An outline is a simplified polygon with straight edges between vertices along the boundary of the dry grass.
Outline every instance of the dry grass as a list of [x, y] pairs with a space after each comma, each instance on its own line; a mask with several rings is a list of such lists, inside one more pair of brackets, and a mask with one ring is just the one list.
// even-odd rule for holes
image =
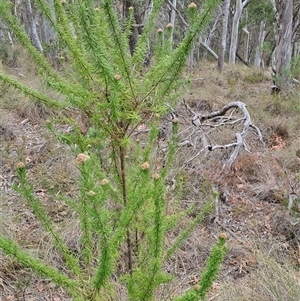
[[222, 301], [225, 300], [244, 301], [248, 300], [255, 301], [295, 301], [299, 300], [300, 286], [300, 277], [299, 268], [298, 270], [286, 254], [285, 246], [281, 245], [276, 242], [270, 246], [270, 244], [261, 242], [258, 236], [258, 240], [254, 242], [252, 248], [256, 262], [256, 267], [246, 276], [240, 279], [239, 278], [233, 286], [231, 281], [226, 280], [221, 282], [219, 287], [210, 300]]

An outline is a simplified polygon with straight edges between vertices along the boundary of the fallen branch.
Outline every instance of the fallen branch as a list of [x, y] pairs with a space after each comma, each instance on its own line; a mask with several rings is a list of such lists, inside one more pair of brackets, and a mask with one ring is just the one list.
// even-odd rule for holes
[[[235, 142], [230, 143], [223, 145], [206, 145], [194, 157], [189, 159], [187, 163], [189, 162], [202, 152], [207, 149], [211, 151], [218, 149], [223, 149], [234, 148], [229, 158], [226, 162], [224, 166], [230, 168], [232, 164], [236, 159], [238, 155], [241, 148], [244, 148], [248, 153], [249, 150], [245, 140], [248, 135], [250, 127], [253, 128], [256, 132], [262, 144], [264, 144], [261, 132], [258, 127], [253, 124], [245, 103], [238, 101], [234, 102], [231, 102], [224, 106], [221, 110], [215, 111], [211, 113], [205, 114], [197, 114], [184, 102], [185, 107], [195, 116], [192, 119], [192, 124], [197, 127], [203, 128], [203, 126], [215, 127], [224, 126], [229, 124], [233, 125], [241, 121], [243, 122], [243, 126], [242, 131], [235, 134], [236, 140]], [[228, 116], [223, 116], [229, 111], [233, 109], [238, 109], [242, 113], [242, 117], [235, 120], [233, 120], [233, 112]], [[213, 120], [215, 121], [219, 119], [221, 121], [217, 124], [204, 123], [205, 120]]]

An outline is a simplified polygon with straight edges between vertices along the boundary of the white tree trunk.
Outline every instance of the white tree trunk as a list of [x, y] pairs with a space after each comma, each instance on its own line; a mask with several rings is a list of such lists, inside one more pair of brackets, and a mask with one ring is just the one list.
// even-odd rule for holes
[[292, 51], [292, 36], [293, 4], [293, 0], [284, 0], [286, 1], [277, 0], [276, 5], [278, 14], [277, 23], [277, 38], [275, 58], [276, 67], [277, 85], [280, 90], [285, 93], [289, 93], [292, 88], [292, 82], [290, 72], [290, 66]]
[[244, 58], [245, 62], [249, 63], [248, 62], [248, 61], [249, 45], [249, 41], [250, 37], [249, 32], [247, 29], [248, 28], [244, 28], [242, 29], [243, 31], [246, 35], [245, 49], [244, 54]]
[[41, 52], [43, 51], [42, 45], [39, 38], [36, 26], [35, 18], [34, 17], [32, 11], [31, 1], [29, 0], [25, 0], [25, 6], [27, 19], [28, 23], [29, 33], [31, 40], [34, 46]]
[[177, 0], [173, 0], [172, 3], [171, 11], [170, 22], [173, 26], [173, 28], [175, 24], [176, 8], [177, 4]]
[[170, 22], [172, 24], [173, 28], [172, 33], [170, 38], [171, 48], [173, 48], [173, 37], [175, 22], [176, 12], [177, 0], [173, 0], [172, 3], [171, 11]]
[[229, 63], [234, 64], [235, 64], [237, 47], [238, 43], [238, 30], [239, 24], [243, 9], [247, 5], [250, 0], [244, 0], [242, 3], [242, 0], [236, 0], [236, 6], [233, 20], [231, 36], [231, 41], [229, 55]]
[[264, 66], [264, 62], [262, 56], [263, 51], [262, 49], [266, 34], [265, 27], [266, 23], [263, 19], [260, 24], [260, 27], [258, 39], [258, 43], [255, 54], [254, 66], [263, 68]]
[[221, 41], [219, 50], [218, 61], [218, 68], [220, 72], [222, 72], [224, 65], [224, 61], [226, 50], [227, 33], [228, 29], [228, 22], [229, 12], [230, 0], [225, 0], [223, 1], [222, 10], [222, 26]]
[[214, 51], [213, 49], [212, 49], [205, 43], [200, 39], [199, 40], [200, 45], [201, 45], [213, 56], [214, 56], [215, 59], [218, 60], [218, 56]]
[[[213, 24], [211, 28], [208, 28], [209, 31], [208, 32], [203, 43], [209, 48], [213, 37], [214, 37], [215, 31], [217, 30], [217, 26], [222, 13], [222, 8], [220, 5], [218, 9], [215, 13], [214, 20]], [[205, 51], [203, 55], [205, 58], [207, 54], [207, 51]], [[208, 50], [207, 47], [206, 50]]]

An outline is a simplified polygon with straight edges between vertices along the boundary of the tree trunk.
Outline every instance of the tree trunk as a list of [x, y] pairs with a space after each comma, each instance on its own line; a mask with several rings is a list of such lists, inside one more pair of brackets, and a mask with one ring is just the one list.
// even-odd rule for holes
[[204, 47], [205, 50], [209, 52], [212, 56], [214, 56], [215, 59], [218, 60], [218, 56], [214, 51], [214, 50], [210, 48], [207, 44], [201, 41], [201, 38], [199, 41], [200, 45]]
[[224, 61], [226, 50], [227, 33], [228, 29], [228, 22], [229, 12], [230, 0], [225, 0], [223, 1], [222, 10], [222, 24], [221, 41], [219, 50], [218, 61], [218, 69], [221, 73], [222, 72], [224, 65]]
[[[220, 17], [222, 13], [222, 7], [218, 6], [220, 7], [216, 10], [212, 27], [209, 27], [208, 30], [207, 34], [203, 43], [210, 48], [211, 42], [214, 36], [216, 29], [217, 31], [217, 26], [219, 22]], [[206, 52], [207, 48], [206, 49], [204, 53], [203, 54], [204, 59], [207, 55], [207, 50]]]
[[34, 17], [32, 11], [31, 1], [29, 0], [25, 0], [26, 17], [27, 17], [29, 33], [30, 38], [34, 46], [41, 52], [43, 52], [42, 44], [41, 43], [38, 34], [36, 26], [35, 18]]
[[290, 71], [290, 66], [292, 50], [292, 31], [293, 9], [293, 0], [287, 0], [283, 1], [277, 0], [276, 5], [278, 15], [277, 16], [277, 31], [276, 52], [275, 62], [277, 82], [276, 83], [279, 89], [284, 93], [289, 93], [292, 88], [292, 83]]
[[172, 33], [170, 39], [171, 48], [173, 48], [173, 36], [175, 23], [176, 9], [177, 4], [177, 0], [173, 0], [172, 2], [171, 13], [170, 20], [170, 24], [172, 24], [173, 28]]
[[[132, 0], [123, 0], [123, 21], [125, 22], [129, 15], [129, 9], [130, 7], [134, 7], [134, 15], [135, 23], [138, 25], [142, 25], [142, 22], [141, 17], [139, 13], [139, 9], [138, 5], [134, 5], [134, 1]], [[138, 35], [142, 34], [143, 30], [143, 26], [133, 26], [132, 29], [131, 34], [129, 40], [129, 46], [131, 55], [133, 55], [137, 43], [138, 37]]]
[[249, 46], [249, 37], [250, 39], [249, 30], [248, 32], [247, 28], [244, 28], [242, 29], [246, 36], [245, 46], [244, 55], [244, 59], [248, 64], [248, 60]]
[[235, 10], [232, 27], [231, 37], [231, 41], [229, 55], [229, 63], [234, 64], [235, 64], [237, 47], [238, 43], [238, 32], [239, 24], [243, 9], [248, 4], [250, 0], [246, 0], [242, 2], [242, 0], [236, 0], [236, 5]]
[[254, 66], [263, 68], [264, 66], [264, 62], [262, 58], [262, 54], [263, 50], [262, 49], [264, 40], [265, 40], [266, 33], [265, 28], [266, 23], [263, 19], [260, 24], [260, 27], [258, 39], [258, 43], [255, 54]]

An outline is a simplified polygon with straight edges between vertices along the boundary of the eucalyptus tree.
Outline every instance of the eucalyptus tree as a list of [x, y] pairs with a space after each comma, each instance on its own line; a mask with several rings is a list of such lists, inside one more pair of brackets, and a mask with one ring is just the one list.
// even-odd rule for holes
[[292, 53], [292, 44], [293, 22], [293, 0], [279, 1], [281, 0], [275, 0], [277, 25], [276, 36], [275, 61], [276, 80], [276, 84], [280, 90], [284, 93], [288, 93], [292, 90], [292, 85], [290, 68]]
[[249, 4], [251, 0], [236, 0], [234, 12], [234, 15], [232, 23], [231, 33], [231, 37], [229, 55], [229, 63], [234, 64], [235, 64], [236, 59], [236, 55], [238, 44], [238, 39], [239, 31], [238, 33], [240, 21], [244, 8]]
[[32, 12], [32, 8], [31, 1], [29, 0], [25, 0], [26, 17], [27, 17], [29, 32], [30, 37], [32, 42], [37, 49], [41, 52], [43, 51], [43, 49], [39, 36], [38, 37], [36, 22], [34, 16]]
[[230, 0], [224, 0], [222, 6], [222, 22], [221, 37], [219, 45], [218, 62], [218, 68], [220, 72], [222, 72], [224, 64], [224, 60], [226, 51], [227, 40], [228, 24], [229, 10], [230, 4]]
[[[271, 0], [262, 1], [258, 0], [252, 0], [250, 4], [247, 8], [248, 16], [249, 27], [251, 28], [250, 32], [253, 40], [254, 55], [254, 66], [264, 68], [265, 64], [265, 57], [264, 53], [266, 52], [265, 41], [268, 35], [270, 43], [274, 44], [273, 25], [275, 21], [275, 12]], [[271, 50], [268, 51], [271, 52]]]

